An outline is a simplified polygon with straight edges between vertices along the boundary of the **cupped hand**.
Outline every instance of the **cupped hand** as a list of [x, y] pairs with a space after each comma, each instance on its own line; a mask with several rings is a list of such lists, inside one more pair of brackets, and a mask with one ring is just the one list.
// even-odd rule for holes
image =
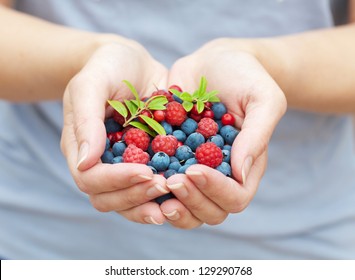
[[233, 179], [224, 175], [216, 170], [202, 165], [194, 165], [187, 169], [186, 175], [177, 175], [170, 177], [167, 181], [167, 185], [177, 198], [166, 201], [161, 206], [162, 211], [172, 225], [181, 228], [194, 228], [204, 223], [211, 224], [219, 224], [231, 213], [236, 213], [242, 211], [250, 203], [256, 192], [267, 165], [267, 147], [274, 129], [286, 110], [286, 100], [284, 94], [280, 88], [253, 54], [240, 47], [240, 41], [232, 39], [218, 39], [207, 44], [189, 56], [179, 59], [173, 66], [170, 72], [168, 84], [177, 84], [187, 91], [191, 92], [197, 88], [201, 76], [205, 76], [208, 82], [208, 90], [219, 90], [218, 96], [235, 118], [235, 126], [241, 130], [232, 146], [231, 159], [232, 175]]
[[140, 164], [129, 164], [125, 163], [113, 165], [101, 163], [100, 158], [105, 149], [106, 135], [104, 120], [111, 112], [107, 106], [107, 100], [114, 99], [131, 99], [131, 93], [121, 80], [129, 80], [140, 93], [152, 92], [155, 86], [165, 86], [167, 79], [167, 69], [153, 59], [141, 45], [128, 40], [121, 42], [117, 42], [104, 45], [97, 49], [79, 73], [74, 76], [66, 88], [63, 99], [64, 115], [64, 126], [62, 134], [61, 147], [66, 158], [71, 173], [80, 190], [88, 194], [94, 207], [101, 211], [116, 211], [128, 219], [134, 222], [160, 224], [166, 220], [158, 205], [150, 200], [168, 192], [165, 180], [162, 176], [153, 175], [151, 170], [147, 166]]

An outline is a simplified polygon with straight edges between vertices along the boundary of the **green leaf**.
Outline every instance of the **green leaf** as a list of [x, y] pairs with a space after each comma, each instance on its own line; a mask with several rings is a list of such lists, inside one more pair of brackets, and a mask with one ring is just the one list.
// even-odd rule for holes
[[129, 100], [135, 104], [136, 107], [137, 105], [137, 108], [144, 109], [145, 107], [145, 103], [143, 101], [139, 100]]
[[140, 100], [139, 95], [135, 88], [129, 81], [125, 80], [122, 81], [127, 85], [127, 86], [133, 94], [135, 96], [136, 100]]
[[164, 105], [169, 102], [165, 96], [154, 96], [146, 101], [147, 107], [148, 109], [153, 110], [164, 110], [167, 108]]
[[198, 91], [199, 95], [197, 96], [202, 97], [203, 97], [203, 96], [206, 92], [207, 86], [207, 82], [206, 78], [202, 76], [200, 82], [199, 88]]
[[138, 108], [136, 104], [133, 101], [135, 100], [124, 100], [125, 103], [131, 115], [134, 116], [136, 113]]
[[217, 96], [213, 96], [207, 100], [210, 102], [220, 102], [220, 100]]
[[159, 134], [162, 135], [166, 135], [166, 132], [162, 125], [153, 119], [149, 117], [144, 115], [140, 115], [141, 118], [155, 131]]
[[187, 101], [192, 102], [193, 100], [193, 98], [190, 93], [186, 92], [183, 92], [180, 96], [180, 97], [183, 101]]
[[193, 103], [188, 101], [184, 101], [182, 104], [182, 105], [186, 112], [192, 111], [191, 110], [193, 107]]
[[109, 105], [113, 108], [121, 115], [125, 118], [127, 117], [128, 113], [126, 106], [121, 102], [117, 100], [108, 100]]
[[204, 97], [199, 99], [204, 102], [210, 101], [210, 97], [211, 98], [219, 93], [217, 92], [219, 91], [213, 90], [215, 91], [212, 91], [208, 93], [207, 93], [203, 96]]
[[200, 100], [198, 100], [197, 103], [197, 112], [200, 114], [204, 109], [204, 103]]
[[197, 90], [193, 92], [195, 93], [192, 94], [192, 96], [195, 100], [199, 99], [199, 91]]
[[180, 98], [181, 92], [175, 89], [169, 89], [170, 92], [174, 94], [172, 95], [174, 95]]
[[136, 121], [132, 121], [131, 123], [130, 121], [130, 125], [131, 125], [144, 131], [153, 137], [157, 136], [156, 135], [156, 133], [146, 125], [141, 123], [141, 122]]

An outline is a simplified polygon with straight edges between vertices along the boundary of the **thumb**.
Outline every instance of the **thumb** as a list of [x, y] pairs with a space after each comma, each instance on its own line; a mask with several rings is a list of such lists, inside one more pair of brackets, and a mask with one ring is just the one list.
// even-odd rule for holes
[[[275, 112], [275, 106], [268, 106], [273, 102], [269, 102], [254, 106], [249, 106], [253, 108], [246, 111], [245, 118], [242, 125], [241, 130], [235, 140], [232, 147], [232, 153], [231, 162], [233, 169], [233, 174], [239, 182], [245, 183], [250, 172], [254, 165], [260, 157], [264, 157], [267, 152], [268, 145], [273, 132], [283, 113], [277, 114]], [[263, 168], [266, 169], [266, 163], [265, 161]]]
[[81, 171], [87, 170], [98, 162], [105, 148], [106, 140], [106, 132], [104, 124], [106, 99], [105, 95], [100, 93], [107, 91], [107, 89], [88, 86], [82, 83], [77, 83], [75, 80], [67, 89], [64, 98], [64, 126], [62, 140], [65, 152], [71, 168], [76, 168]]

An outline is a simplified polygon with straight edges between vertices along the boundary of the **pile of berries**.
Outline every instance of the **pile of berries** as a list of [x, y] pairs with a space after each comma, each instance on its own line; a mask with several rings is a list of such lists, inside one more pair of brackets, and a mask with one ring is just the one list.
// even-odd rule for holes
[[126, 82], [135, 96], [137, 100], [123, 102], [115, 101], [108, 102], [115, 110], [113, 116], [105, 121], [107, 135], [106, 148], [101, 158], [103, 163], [139, 163], [148, 165], [155, 174], [161, 174], [167, 178], [178, 173], [185, 173], [186, 169], [194, 164], [203, 164], [216, 169], [227, 176], [232, 176], [230, 163], [231, 153], [231, 145], [239, 132], [234, 126], [235, 121], [233, 115], [229, 114], [226, 107], [216, 96], [217, 92], [206, 92], [206, 80], [202, 77], [199, 90], [192, 94], [184, 92], [176, 85], [172, 86], [167, 90], [156, 90], [147, 100], [140, 100], [133, 86]]

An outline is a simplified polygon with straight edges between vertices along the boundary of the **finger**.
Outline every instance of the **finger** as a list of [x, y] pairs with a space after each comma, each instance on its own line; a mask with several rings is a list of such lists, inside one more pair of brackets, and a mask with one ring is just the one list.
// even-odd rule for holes
[[165, 186], [165, 180], [161, 175], [156, 175], [154, 179], [144, 182], [136, 184], [130, 187], [114, 191], [96, 194], [90, 196], [90, 200], [92, 204], [95, 208], [101, 212], [118, 211], [128, 210], [129, 209], [140, 205], [152, 200], [153, 199], [168, 193], [169, 191]]
[[224, 175], [218, 171], [210, 168], [203, 165], [194, 165], [186, 170], [186, 175], [202, 193], [222, 209], [226, 212], [230, 213], [234, 213], [241, 212], [248, 205], [252, 198], [255, 193], [254, 190], [246, 188], [233, 179]]
[[[198, 86], [200, 80], [200, 76], [197, 75], [199, 71], [196, 71], [196, 67], [194, 65], [194, 61], [192, 55], [181, 58], [174, 63], [170, 70], [168, 78], [168, 85], [177, 85], [182, 87], [183, 91], [194, 92]], [[189, 70], [193, 68], [193, 71]]]
[[179, 200], [175, 199], [170, 199], [161, 204], [160, 208], [167, 220], [171, 225], [177, 228], [186, 229], [192, 229], [200, 226], [204, 223], [203, 222], [194, 216]]
[[134, 185], [140, 183], [154, 179], [152, 170], [147, 166], [142, 164], [130, 163], [108, 164], [99, 163], [87, 170], [82, 172], [78, 171], [74, 174], [75, 180], [76, 178], [79, 189], [88, 194], [97, 194], [105, 192], [109, 192], [117, 190], [126, 188]]
[[227, 213], [206, 196], [189, 180], [187, 176], [183, 175], [174, 175], [176, 176], [169, 177], [167, 181], [167, 186], [181, 203], [197, 218], [201, 221], [205, 223], [213, 225], [221, 223], [226, 217]]
[[231, 165], [233, 165], [233, 175], [237, 181], [245, 184], [251, 168], [256, 160], [258, 158], [266, 151], [273, 132], [279, 119], [269, 116], [273, 114], [271, 106], [264, 104], [251, 109], [247, 112], [240, 131], [232, 145], [231, 156]]
[[160, 209], [158, 204], [154, 202], [148, 202], [146, 203], [138, 206], [128, 210], [117, 212], [118, 213], [123, 216], [127, 219], [134, 222], [145, 224], [147, 224], [162, 225], [166, 220], [165, 216], [162, 213]]

